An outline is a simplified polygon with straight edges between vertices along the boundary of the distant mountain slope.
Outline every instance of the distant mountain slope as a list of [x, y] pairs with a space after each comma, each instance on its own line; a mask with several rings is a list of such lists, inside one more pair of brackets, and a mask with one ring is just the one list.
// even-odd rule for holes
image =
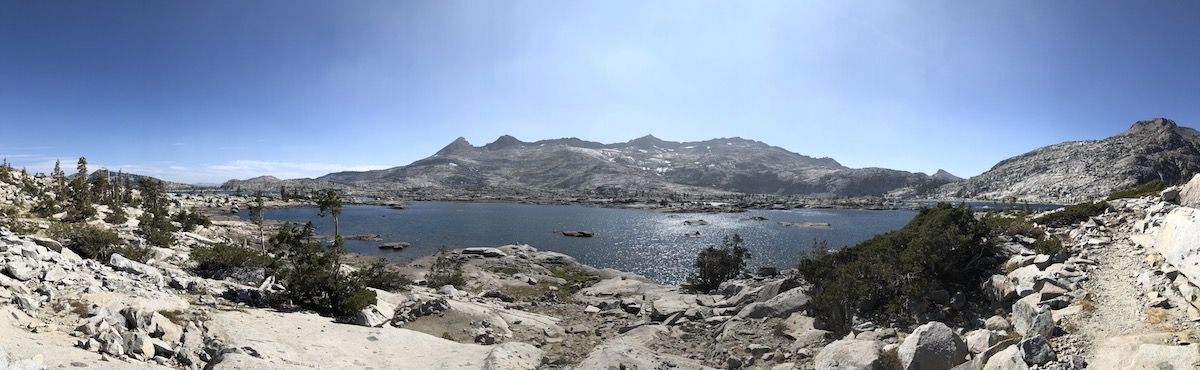
[[610, 188], [638, 191], [688, 191], [697, 188], [731, 192], [844, 196], [879, 195], [898, 192], [909, 193], [934, 189], [950, 180], [923, 174], [877, 168], [854, 169], [845, 167], [831, 158], [816, 158], [798, 154], [757, 141], [735, 138], [716, 139], [698, 142], [670, 142], [649, 135], [623, 143], [604, 144], [571, 138], [527, 142], [505, 135], [486, 145], [475, 147], [461, 137], [431, 156], [406, 166], [374, 171], [332, 173], [314, 180], [343, 185], [368, 188], [438, 188], [473, 191], [502, 188], [583, 191]]
[[1187, 178], [1200, 171], [1200, 133], [1193, 129], [1179, 126], [1169, 119], [1157, 118], [1138, 122], [1125, 132], [1102, 140], [1066, 142], [1041, 148], [1000, 162], [986, 172], [962, 182], [946, 185], [939, 190], [942, 196], [999, 199], [1010, 197], [1031, 201], [1061, 203], [1070, 203], [1105, 196], [1115, 191], [1158, 179], [1171, 183]]

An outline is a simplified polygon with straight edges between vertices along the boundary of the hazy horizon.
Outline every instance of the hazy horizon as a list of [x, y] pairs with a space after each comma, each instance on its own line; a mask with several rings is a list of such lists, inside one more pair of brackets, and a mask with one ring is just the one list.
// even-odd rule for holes
[[400, 166], [428, 156], [460, 136], [479, 146], [507, 133], [525, 141], [573, 137], [611, 144], [650, 134], [669, 141], [695, 141], [735, 136], [762, 142], [808, 156], [832, 158], [849, 167], [881, 167], [931, 174], [940, 168], [962, 177], [977, 175], [1003, 159], [1062, 141], [1101, 139], [1121, 132], [1134, 122], [1164, 116], [1190, 128], [1200, 125], [1200, 23], [1200, 3], [1141, 3], [1068, 1], [1000, 3], [841, 1], [731, 3], [700, 1], [618, 1], [553, 3], [529, 1], [353, 1], [349, 2], [281, 1], [179, 3], [135, 2], [0, 1], [0, 123], [0, 156], [17, 166], [45, 173], [58, 158], [68, 170], [80, 155], [87, 156], [93, 169], [103, 167], [189, 183], [214, 183], [263, 175], [291, 178]]

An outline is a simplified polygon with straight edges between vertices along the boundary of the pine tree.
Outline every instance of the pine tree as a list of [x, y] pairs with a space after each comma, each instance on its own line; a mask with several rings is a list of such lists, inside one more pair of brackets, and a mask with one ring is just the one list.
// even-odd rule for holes
[[66, 181], [65, 174], [61, 168], [60, 161], [56, 160], [54, 168], [52, 173], [52, 177], [55, 183], [54, 192], [60, 196], [63, 196], [65, 193], [66, 185]]
[[92, 203], [92, 195], [89, 186], [88, 179], [87, 162], [85, 157], [80, 157], [77, 166], [78, 172], [75, 178], [71, 180], [70, 188], [71, 200], [72, 204], [66, 217], [68, 221], [75, 221], [80, 222], [85, 221], [91, 217], [96, 215], [96, 211]]
[[173, 232], [177, 231], [176, 227], [172, 224], [167, 206], [167, 201], [165, 193], [165, 187], [161, 181], [150, 178], [142, 178], [139, 182], [139, 189], [141, 194], [144, 213], [139, 219], [139, 232], [150, 244], [161, 247], [170, 247], [174, 242]]
[[330, 189], [325, 192], [318, 198], [317, 202], [319, 209], [319, 216], [324, 217], [327, 215], [331, 215], [334, 221], [335, 233], [335, 237], [340, 238], [340, 230], [339, 217], [342, 212], [342, 201], [337, 191]]
[[249, 208], [252, 222], [259, 227], [260, 236], [260, 243], [264, 252], [266, 251], [266, 242], [264, 232], [264, 211], [265, 207], [263, 199], [263, 195], [261, 191], [256, 191], [254, 195], [254, 199]]
[[96, 172], [89, 181], [90, 181], [91, 194], [92, 198], [96, 203], [101, 204], [111, 205], [110, 187], [108, 170], [102, 169]]
[[13, 179], [11, 175], [11, 167], [5, 157], [2, 164], [0, 164], [0, 182], [11, 183]]

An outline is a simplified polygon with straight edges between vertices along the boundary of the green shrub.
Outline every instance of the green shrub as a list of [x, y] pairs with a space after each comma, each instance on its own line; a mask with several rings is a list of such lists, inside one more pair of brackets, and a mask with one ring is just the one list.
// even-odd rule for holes
[[1033, 219], [1037, 223], [1051, 227], [1068, 227], [1104, 213], [1110, 206], [1107, 202], [1100, 201], [1096, 202], [1081, 203], [1069, 206], [1061, 210]]
[[743, 239], [737, 234], [724, 237], [721, 248], [708, 247], [700, 251], [694, 264], [694, 271], [687, 277], [687, 285], [690, 289], [700, 292], [710, 292], [718, 288], [720, 284], [739, 275], [745, 267], [747, 262], [751, 257], [750, 252], [745, 248]]
[[399, 272], [388, 268], [388, 264], [381, 258], [368, 267], [357, 272], [358, 278], [364, 281], [366, 286], [387, 291], [391, 291], [406, 290], [412, 283], [412, 281]]
[[928, 304], [929, 293], [935, 290], [972, 293], [979, 289], [978, 282], [990, 275], [996, 265], [990, 261], [995, 254], [994, 248], [984, 240], [991, 230], [976, 218], [970, 209], [942, 203], [932, 208], [922, 209], [904, 228], [876, 236], [862, 243], [832, 253], [818, 247], [797, 266], [801, 277], [810, 284], [813, 310], [835, 329], [845, 331], [854, 316], [879, 322], [914, 323], [909, 307]]
[[286, 289], [284, 296], [297, 305], [339, 318], [353, 317], [361, 310], [376, 301], [376, 293], [366, 288], [366, 282], [357, 274], [345, 274], [340, 271], [340, 258], [345, 252], [343, 242], [340, 237], [336, 238], [333, 246], [326, 248], [316, 241], [312, 224], [308, 223], [302, 229], [290, 224], [284, 226], [270, 239], [271, 246], [278, 256], [282, 256], [284, 267], [279, 271], [279, 275]]
[[426, 285], [432, 287], [439, 287], [449, 285], [456, 287], [462, 287], [465, 283], [462, 267], [463, 262], [457, 259], [451, 254], [443, 249], [435, 256], [435, 261], [431, 264], [429, 273], [426, 276]]
[[128, 216], [123, 206], [119, 205], [115, 205], [111, 207], [112, 212], [107, 215], [104, 220], [105, 222], [116, 225], [123, 224], [128, 221]]
[[264, 270], [273, 265], [274, 260], [260, 251], [227, 244], [217, 244], [210, 246], [199, 246], [192, 249], [191, 258], [197, 265], [192, 269], [200, 276], [208, 278], [221, 279], [231, 276], [235, 276], [260, 269]]
[[212, 226], [211, 220], [206, 216], [198, 212], [183, 210], [172, 217], [172, 220], [181, 224], [180, 229], [187, 232], [191, 232], [195, 230], [197, 226], [203, 226], [205, 227]]
[[990, 212], [981, 218], [981, 222], [991, 231], [991, 235], [1024, 236], [1036, 239], [1040, 239], [1046, 235], [1045, 230], [1032, 223], [1023, 215], [1019, 211], [1006, 213], [994, 212]]
[[[115, 252], [128, 259], [143, 263], [147, 263], [154, 255], [154, 250], [149, 247], [119, 246]], [[107, 259], [103, 261], [107, 263]]]
[[1153, 180], [1153, 181], [1139, 185], [1133, 188], [1117, 191], [1111, 194], [1106, 200], [1113, 200], [1129, 198], [1138, 198], [1159, 193], [1166, 188], [1166, 184], [1160, 180]]
[[65, 247], [85, 258], [92, 259], [106, 263], [115, 251], [130, 259], [135, 259], [124, 252], [133, 252], [132, 254], [139, 254], [137, 250], [130, 249], [127, 251], [123, 249], [124, 243], [114, 231], [87, 224], [63, 223], [53, 223], [48, 230], [49, 236], [60, 241]]
[[1056, 238], [1049, 238], [1051, 239], [1037, 240], [1032, 247], [1033, 251], [1039, 254], [1043, 254], [1052, 256], [1066, 250], [1066, 249], [1060, 240]]

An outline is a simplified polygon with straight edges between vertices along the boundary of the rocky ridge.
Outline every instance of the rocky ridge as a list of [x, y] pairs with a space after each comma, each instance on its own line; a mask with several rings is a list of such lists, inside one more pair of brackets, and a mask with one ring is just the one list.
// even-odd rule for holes
[[318, 178], [277, 181], [262, 178], [226, 181], [222, 188], [264, 188], [272, 190], [280, 185], [303, 187], [339, 186], [360, 189], [387, 189], [392, 190], [434, 188], [489, 193], [536, 188], [580, 195], [595, 192], [661, 193], [684, 192], [729, 192], [785, 195], [856, 196], [920, 193], [954, 180], [953, 175], [944, 174], [937, 176], [878, 168], [847, 168], [831, 158], [816, 158], [798, 154], [760, 142], [738, 138], [717, 139], [697, 142], [671, 142], [648, 136], [622, 143], [604, 144], [572, 138], [527, 142], [505, 135], [491, 143], [476, 147], [460, 137], [432, 156], [404, 166], [374, 171], [332, 173]]
[[1200, 133], [1193, 129], [1180, 126], [1170, 119], [1156, 118], [1151, 120], [1135, 122], [1126, 132], [1101, 140], [1065, 142], [1041, 148], [1000, 162], [984, 173], [966, 180], [943, 186], [937, 193], [943, 197], [999, 199], [1014, 198], [1020, 200], [1058, 204], [1069, 204], [1104, 196], [1113, 192], [1155, 180], [1161, 180], [1169, 184], [1185, 181], [1200, 171]]

